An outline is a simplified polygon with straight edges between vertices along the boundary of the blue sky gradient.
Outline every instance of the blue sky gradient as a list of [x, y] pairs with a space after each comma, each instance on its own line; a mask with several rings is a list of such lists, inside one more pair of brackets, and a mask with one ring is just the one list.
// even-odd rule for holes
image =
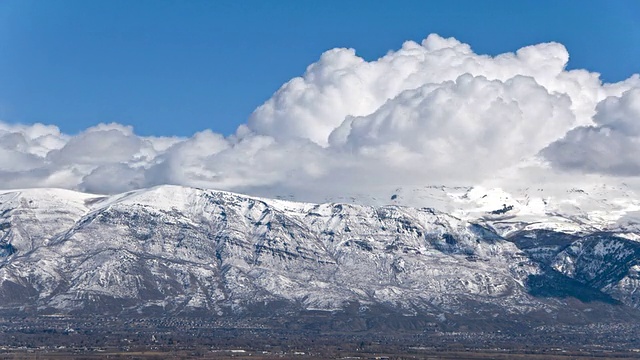
[[498, 54], [541, 42], [556, 41], [566, 45], [571, 56], [569, 67], [599, 72], [606, 82], [620, 81], [640, 71], [640, 1], [317, 1], [51, 1], [5, 0], [0, 3], [0, 120], [11, 123], [44, 123], [57, 125], [64, 132], [73, 134], [101, 122], [116, 122], [133, 126], [140, 135], [189, 135], [204, 128], [228, 135], [286, 81], [300, 74], [326, 50], [336, 47], [352, 47], [368, 61], [400, 47], [404, 40], [419, 41], [431, 33], [454, 37], [471, 45], [476, 53]]

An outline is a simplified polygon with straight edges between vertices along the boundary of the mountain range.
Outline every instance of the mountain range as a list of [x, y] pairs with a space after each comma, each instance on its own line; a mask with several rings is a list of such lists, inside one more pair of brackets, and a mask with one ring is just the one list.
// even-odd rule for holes
[[[313, 326], [322, 326], [323, 316], [339, 317], [356, 328], [381, 326], [416, 327], [430, 325], [454, 328], [487, 328], [636, 321], [640, 318], [640, 217], [636, 216], [639, 202], [622, 188], [611, 198], [611, 189], [571, 189], [561, 198], [545, 197], [536, 189], [513, 195], [499, 189], [430, 187], [411, 190], [397, 189], [386, 199], [376, 199], [387, 204], [362, 205], [351, 202], [306, 203], [256, 197], [220, 191], [167, 185], [108, 196], [57, 189], [7, 190], [0, 192], [0, 312], [6, 314], [103, 314], [137, 316], [206, 316], [219, 319], [243, 317], [309, 322]], [[431, 206], [405, 206], [406, 202]]]

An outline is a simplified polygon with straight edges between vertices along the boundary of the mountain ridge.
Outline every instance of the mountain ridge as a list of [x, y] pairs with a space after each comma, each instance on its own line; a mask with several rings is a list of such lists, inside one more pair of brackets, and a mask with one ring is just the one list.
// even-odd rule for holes
[[[432, 208], [415, 208], [396, 205], [374, 206], [340, 203], [320, 204], [300, 203], [242, 195], [228, 192], [167, 185], [110, 196], [87, 194], [67, 190], [39, 189], [1, 192], [0, 197], [0, 312], [48, 313], [167, 314], [201, 313], [210, 316], [272, 316], [279, 311], [312, 311], [343, 312], [357, 304], [356, 316], [373, 317], [379, 311], [395, 312], [405, 317], [423, 316], [436, 323], [495, 322], [496, 317], [520, 318], [535, 323], [633, 318], [640, 301], [634, 294], [638, 286], [637, 243], [609, 231], [590, 231], [586, 226], [575, 232], [563, 232], [517, 221], [507, 225], [516, 229], [508, 232], [498, 230], [510, 217], [507, 204], [495, 218], [463, 219]], [[585, 305], [568, 311], [566, 298], [577, 298]]]

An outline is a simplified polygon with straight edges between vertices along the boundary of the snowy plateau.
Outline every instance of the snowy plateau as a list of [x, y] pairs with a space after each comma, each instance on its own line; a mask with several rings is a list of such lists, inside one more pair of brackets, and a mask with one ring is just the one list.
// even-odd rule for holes
[[588, 324], [598, 322], [637, 321], [640, 317], [640, 212], [640, 202], [623, 189], [571, 189], [561, 198], [544, 197], [533, 190], [511, 195], [499, 189], [430, 187], [392, 192], [384, 204], [366, 206], [348, 202], [306, 203], [254, 197], [227, 192], [166, 185], [117, 195], [104, 196], [57, 189], [3, 190], [0, 194], [0, 312], [6, 314], [97, 314], [139, 316], [178, 315], [220, 318], [242, 316], [296, 322], [305, 313], [320, 322], [318, 314], [339, 314], [346, 318], [364, 318], [370, 327], [382, 316], [402, 327], [439, 324], [470, 328], [536, 326], [547, 324]]

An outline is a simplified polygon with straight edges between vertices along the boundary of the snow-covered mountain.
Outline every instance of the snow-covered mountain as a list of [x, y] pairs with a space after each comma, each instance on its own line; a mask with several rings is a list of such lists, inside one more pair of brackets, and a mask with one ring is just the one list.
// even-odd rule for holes
[[[561, 202], [532, 199], [528, 202], [497, 190], [432, 188], [420, 194], [441, 209], [407, 207], [393, 204], [411, 195], [397, 190], [389, 199], [390, 205], [366, 206], [343, 203], [311, 204], [252, 197], [227, 192], [171, 186], [163, 186], [111, 196], [101, 196], [56, 189], [32, 189], [0, 193], [0, 309], [5, 312], [52, 313], [208, 314], [212, 316], [271, 316], [279, 311], [344, 312], [354, 308], [359, 315], [392, 311], [408, 318], [419, 316], [438, 322], [493, 323], [515, 318], [534, 323], [556, 321], [587, 322], [600, 318], [628, 318], [640, 305], [640, 298], [635, 294], [640, 286], [640, 243], [633, 241], [639, 232], [633, 217], [637, 201], [631, 199], [602, 202], [577, 189]], [[580, 306], [566, 303], [578, 298]]]

